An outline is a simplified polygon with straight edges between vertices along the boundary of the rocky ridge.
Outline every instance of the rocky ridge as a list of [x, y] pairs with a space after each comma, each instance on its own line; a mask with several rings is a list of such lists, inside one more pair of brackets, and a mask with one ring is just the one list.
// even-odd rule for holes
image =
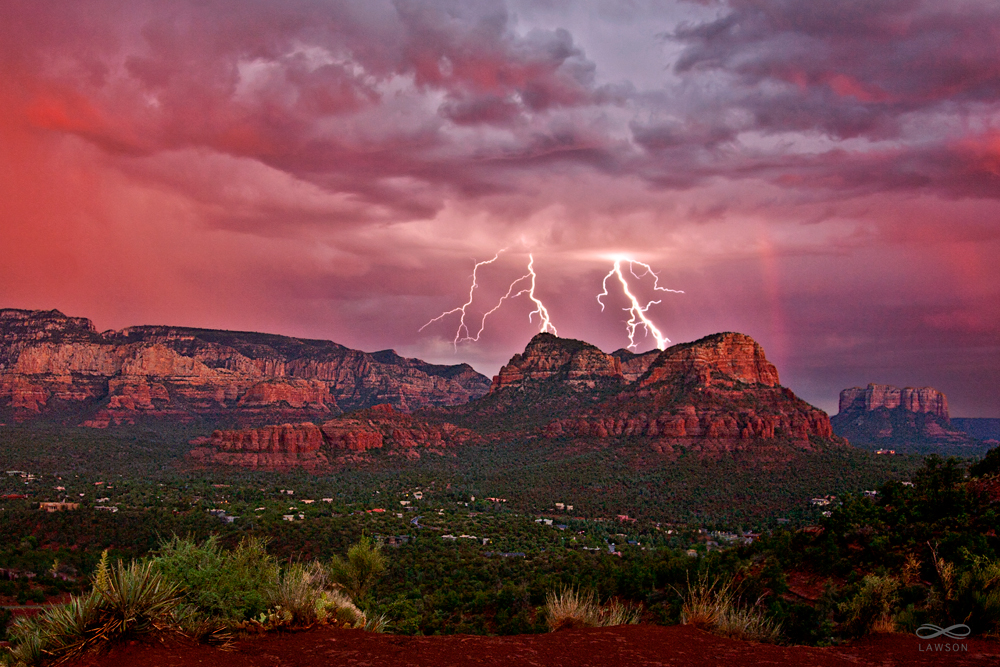
[[287, 418], [327, 418], [345, 411], [386, 403], [403, 410], [460, 404], [486, 393], [490, 382], [467, 365], [441, 366], [399, 356], [390, 350], [366, 354], [331, 342], [254, 333], [157, 326], [143, 326], [99, 333], [88, 319], [65, 316], [59, 312], [0, 309], [0, 420], [22, 421], [40, 417], [98, 427], [158, 418], [189, 422], [202, 416], [252, 424]]

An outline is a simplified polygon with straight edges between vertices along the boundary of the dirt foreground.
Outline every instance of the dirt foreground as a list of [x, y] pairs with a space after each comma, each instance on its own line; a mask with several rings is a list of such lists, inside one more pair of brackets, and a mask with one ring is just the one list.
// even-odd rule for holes
[[942, 642], [921, 640], [910, 634], [877, 635], [848, 645], [829, 648], [789, 647], [750, 643], [718, 637], [690, 626], [660, 626], [640, 625], [595, 629], [567, 630], [549, 634], [494, 637], [459, 635], [435, 637], [417, 637], [371, 634], [356, 630], [325, 628], [293, 633], [274, 633], [242, 639], [229, 651], [186, 642], [138, 641], [64, 664], [76, 667], [185, 667], [199, 665], [218, 667], [329, 667], [333, 665], [411, 667], [510, 667], [533, 666], [555, 667], [672, 666], [683, 667], [709, 665], [736, 667], [755, 665], [785, 665], [798, 667], [917, 666], [1000, 666], [1000, 643], [980, 639], [948, 640], [951, 650]]

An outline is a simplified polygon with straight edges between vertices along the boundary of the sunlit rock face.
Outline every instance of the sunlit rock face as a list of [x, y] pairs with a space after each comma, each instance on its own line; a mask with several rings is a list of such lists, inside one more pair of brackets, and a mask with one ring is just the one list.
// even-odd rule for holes
[[119, 331], [97, 332], [88, 319], [67, 317], [58, 311], [0, 310], [0, 420], [21, 421], [40, 417], [93, 427], [135, 423], [141, 419], [169, 419], [186, 422], [201, 418], [214, 418], [250, 424], [293, 419], [326, 419], [343, 411], [388, 403], [401, 410], [461, 404], [487, 393], [490, 381], [467, 365], [441, 366], [402, 357], [390, 350], [373, 353], [359, 352], [329, 341], [306, 340], [266, 334], [152, 326], [131, 327]]

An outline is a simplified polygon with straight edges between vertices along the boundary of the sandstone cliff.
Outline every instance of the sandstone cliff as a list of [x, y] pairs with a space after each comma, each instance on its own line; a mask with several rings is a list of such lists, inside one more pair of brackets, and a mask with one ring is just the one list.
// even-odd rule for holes
[[323, 444], [323, 435], [319, 427], [311, 423], [302, 423], [240, 430], [216, 430], [211, 436], [192, 443], [200, 446], [190, 452], [190, 457], [199, 462], [267, 469], [286, 469], [296, 467], [319, 469], [327, 466], [328, 460], [320, 450]]
[[266, 334], [148, 326], [98, 333], [87, 319], [66, 317], [57, 311], [32, 311], [0, 309], [0, 419], [24, 420], [39, 417], [78, 420], [80, 414], [88, 415], [82, 422], [90, 427], [134, 422], [141, 418], [168, 418], [183, 421], [204, 417], [261, 423], [276, 418], [320, 418], [376, 404], [389, 403], [402, 410], [459, 404], [485, 394], [489, 381], [467, 365], [441, 366], [401, 357], [390, 350], [367, 354], [329, 341], [306, 340]]
[[835, 432], [855, 444], [872, 447], [897, 449], [901, 451], [915, 451], [928, 446], [979, 446], [977, 441], [951, 425], [947, 401], [944, 394], [930, 387], [901, 389], [890, 385], [869, 384], [866, 388], [856, 387], [845, 389], [840, 393], [839, 412], [831, 421]]

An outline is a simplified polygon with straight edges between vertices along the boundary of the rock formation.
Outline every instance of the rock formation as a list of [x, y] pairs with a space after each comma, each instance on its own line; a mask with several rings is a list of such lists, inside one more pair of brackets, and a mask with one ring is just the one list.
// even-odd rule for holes
[[[722, 333], [653, 353], [637, 355], [622, 350], [610, 355], [586, 343], [540, 333], [499, 372], [488, 395], [461, 406], [424, 409], [415, 414], [403, 414], [385, 404], [328, 420], [319, 427], [324, 440], [319, 451], [332, 463], [357, 460], [379, 451], [414, 459], [427, 452], [440, 454], [469, 443], [542, 438], [552, 441], [586, 441], [611, 447], [628, 438], [662, 454], [687, 449], [714, 456], [727, 452], [746, 451], [758, 456], [787, 458], [792, 452], [844, 444], [833, 435], [828, 416], [780, 386], [777, 372], [754, 339], [739, 333]], [[238, 444], [248, 456], [257, 442], [270, 442], [271, 435], [213, 435], [208, 442], [215, 449], [197, 454], [203, 460], [253, 465], [254, 458], [242, 462], [232, 456]]]
[[556, 380], [568, 386], [593, 388], [597, 382], [603, 379], [610, 379], [625, 382], [621, 361], [586, 342], [559, 338], [549, 333], [540, 333], [533, 337], [522, 354], [515, 355], [493, 379], [490, 389], [491, 393], [501, 389], [516, 387], [520, 388], [544, 381]]
[[93, 426], [132, 423], [141, 418], [166, 418], [188, 422], [198, 418], [217, 418], [253, 423], [292, 418], [327, 418], [345, 411], [388, 402], [401, 410], [460, 404], [487, 393], [489, 381], [467, 365], [441, 366], [399, 356], [390, 350], [366, 354], [328, 341], [306, 340], [266, 334], [154, 326], [131, 327], [120, 331], [97, 332], [89, 319], [66, 317], [58, 311], [33, 311], [0, 309], [0, 420], [22, 420], [41, 417]]
[[[722, 333], [670, 348], [640, 361], [647, 369], [640, 375], [626, 376], [620, 350], [613, 357], [579, 341], [570, 341], [542, 333], [534, 338], [523, 354], [514, 356], [493, 381], [491, 392], [496, 404], [504, 392], [535, 392], [534, 405], [545, 405], [545, 396], [558, 395], [558, 400], [547, 406], [550, 411], [570, 412], [549, 420], [541, 430], [549, 438], [599, 438], [638, 437], [651, 439], [659, 449], [678, 446], [728, 450], [748, 448], [764, 441], [796, 443], [797, 447], [808, 448], [821, 441], [836, 442], [827, 414], [797, 398], [790, 390], [780, 387], [777, 370], [766, 358], [761, 347], [751, 337], [737, 333]], [[617, 391], [601, 397], [596, 406], [558, 392], [560, 387], [591, 388], [600, 380], [617, 382]], [[636, 359], [626, 359], [625, 363], [637, 364]], [[477, 403], [463, 409], [467, 414]]]
[[361, 455], [369, 451], [385, 449], [389, 454], [400, 455], [408, 459], [419, 459], [422, 452], [442, 455], [448, 449], [478, 440], [477, 436], [470, 431], [440, 420], [417, 417], [397, 411], [387, 403], [328, 421], [319, 426], [307, 423], [234, 430], [217, 430], [208, 438], [198, 438], [190, 443], [196, 446], [189, 454], [197, 462], [270, 469], [299, 468], [316, 469], [326, 467], [331, 463], [365, 460]]
[[311, 423], [302, 423], [240, 430], [216, 430], [210, 437], [193, 443], [201, 446], [189, 452], [192, 458], [202, 463], [210, 463], [267, 469], [285, 469], [296, 467], [315, 469], [326, 467], [328, 461], [325, 455], [320, 451], [323, 443], [323, 434], [319, 427]]
[[855, 387], [843, 390], [840, 395], [839, 406], [839, 413], [854, 411], [873, 411], [883, 408], [891, 410], [901, 407], [906, 412], [931, 414], [950, 423], [946, 396], [944, 394], [930, 387], [901, 389], [890, 385], [869, 384], [867, 388]]
[[946, 396], [931, 387], [901, 389], [890, 385], [869, 384], [866, 388], [856, 387], [845, 389], [840, 393], [839, 412], [831, 420], [835, 432], [855, 444], [906, 451], [913, 447], [928, 446], [977, 446], [977, 441], [951, 425]]

